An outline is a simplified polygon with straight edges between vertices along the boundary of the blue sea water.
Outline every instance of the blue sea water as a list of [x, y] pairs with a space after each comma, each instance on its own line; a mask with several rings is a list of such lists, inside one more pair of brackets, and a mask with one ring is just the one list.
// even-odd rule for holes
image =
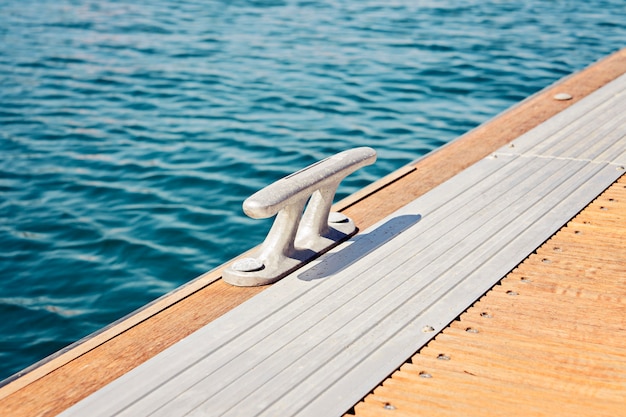
[[248, 219], [241, 211], [241, 201], [263, 186], [324, 157], [354, 146], [371, 146], [379, 152], [379, 162], [346, 178], [337, 194], [339, 199], [451, 140], [553, 82], [626, 46], [626, 5], [623, 0], [560, 1], [392, 0], [329, 1], [67, 0], [0, 0], [0, 380], [119, 318], [261, 242], [271, 222]]

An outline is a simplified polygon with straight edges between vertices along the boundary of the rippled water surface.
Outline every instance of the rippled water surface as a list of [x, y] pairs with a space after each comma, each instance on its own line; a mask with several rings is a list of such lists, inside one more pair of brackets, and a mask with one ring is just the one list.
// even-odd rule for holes
[[270, 223], [247, 219], [241, 209], [242, 200], [266, 184], [331, 154], [356, 146], [372, 146], [380, 153], [377, 164], [352, 175], [341, 184], [340, 198], [442, 145], [558, 79], [626, 45], [624, 1], [417, 1], [413, 0], [307, 1], [134, 1], [0, 0], [0, 380], [111, 322], [260, 242]]

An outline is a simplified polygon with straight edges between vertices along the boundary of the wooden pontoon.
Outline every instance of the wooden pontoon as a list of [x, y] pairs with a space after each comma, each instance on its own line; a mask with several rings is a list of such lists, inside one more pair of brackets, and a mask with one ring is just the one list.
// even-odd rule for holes
[[[397, 172], [335, 206], [355, 220], [362, 233], [271, 287], [235, 288], [221, 282], [221, 267], [12, 379], [0, 389], [0, 415], [197, 415], [431, 415], [512, 414], [615, 415], [622, 413], [626, 388], [626, 280], [624, 217], [626, 142], [626, 51], [621, 51], [538, 94], [431, 155]], [[554, 100], [556, 93], [568, 93], [572, 100]]]

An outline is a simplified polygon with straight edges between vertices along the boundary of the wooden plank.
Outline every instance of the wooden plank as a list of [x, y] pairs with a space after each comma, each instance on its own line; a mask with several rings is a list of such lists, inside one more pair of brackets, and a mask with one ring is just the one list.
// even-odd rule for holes
[[[210, 324], [75, 406], [61, 415], [327, 415], [340, 414], [433, 336], [426, 328], [441, 329], [619, 176], [621, 172], [609, 164], [561, 157], [551, 153], [537, 155], [536, 146], [526, 146], [531, 152], [519, 156], [488, 158], [417, 200], [346, 245], [341, 245], [329, 255], [287, 277], [271, 288]], [[341, 270], [314, 280], [301, 278], [310, 271], [348, 247], [354, 250], [366, 236], [407, 212], [422, 220], [404, 230], [393, 229], [401, 238], [385, 242]], [[594, 123], [595, 115], [580, 115], [576, 110], [589, 104], [584, 100], [561, 116], [562, 126], [568, 130], [573, 124]], [[586, 137], [571, 133], [564, 138], [569, 144], [561, 148], [566, 152]], [[598, 102], [597, 96], [607, 99], [605, 90], [590, 95], [589, 101]], [[534, 134], [525, 139], [531, 143], [542, 143]], [[612, 105], [618, 107], [625, 103], [614, 95]], [[626, 76], [616, 81], [619, 85], [626, 84]], [[604, 141], [614, 137], [607, 135], [594, 141]]]
[[393, 408], [393, 415], [433, 416], [464, 415], [470, 416], [511, 415], [586, 415], [613, 416], [623, 414], [626, 390], [626, 279], [624, 274], [626, 262], [626, 176], [612, 186], [496, 286], [395, 373], [362, 402], [356, 405], [354, 416], [388, 416]]
[[[214, 280], [220, 277], [217, 269], [142, 310], [139, 314], [134, 314], [72, 348], [50, 358], [27, 371], [23, 377], [14, 379], [0, 388], [0, 414], [16, 416], [35, 415], [54, 415], [172, 344], [262, 290], [263, 288], [244, 289], [234, 288]], [[533, 127], [571, 105], [624, 72], [626, 68], [626, 50], [622, 50], [579, 73], [549, 88], [473, 131], [415, 164], [416, 171], [394, 182], [380, 181], [372, 188], [377, 191], [363, 200], [352, 201], [346, 211], [362, 229], [367, 227], [411, 200]], [[560, 91], [568, 91], [575, 97], [567, 102], [553, 101], [551, 96]]]

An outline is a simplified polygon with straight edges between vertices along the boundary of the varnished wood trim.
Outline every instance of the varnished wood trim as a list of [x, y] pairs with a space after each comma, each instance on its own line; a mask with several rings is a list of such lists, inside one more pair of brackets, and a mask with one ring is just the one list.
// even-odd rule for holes
[[400, 168], [377, 181], [369, 185], [347, 197], [336, 203], [332, 206], [334, 211], [343, 211], [350, 207], [367, 198], [391, 184], [402, 179], [402, 178], [416, 170], [416, 168], [411, 164]]

